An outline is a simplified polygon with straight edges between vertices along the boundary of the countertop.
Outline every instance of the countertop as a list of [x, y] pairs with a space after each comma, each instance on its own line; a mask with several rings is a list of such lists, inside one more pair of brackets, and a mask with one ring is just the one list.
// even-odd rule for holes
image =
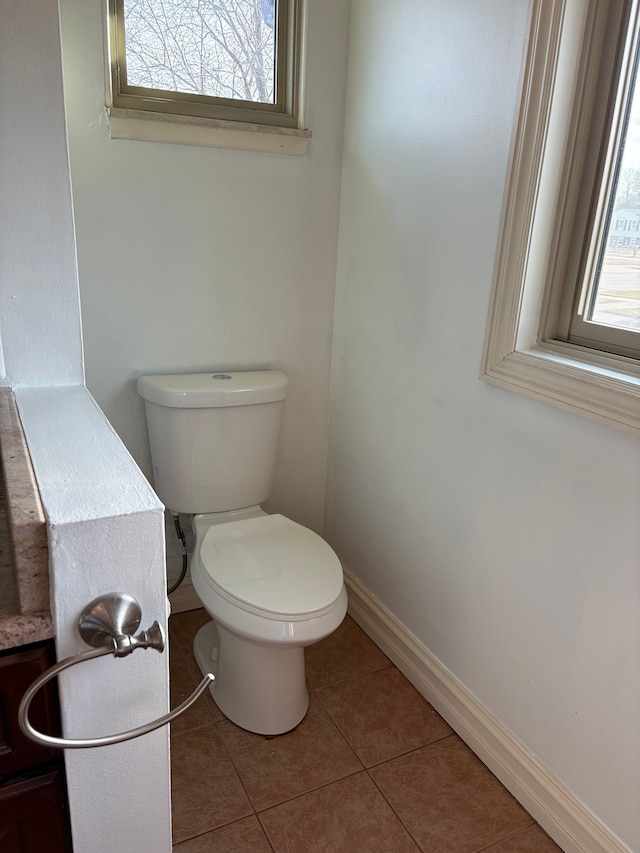
[[0, 391], [0, 452], [2, 475], [0, 479], [0, 651], [51, 638], [54, 634], [49, 602], [48, 548], [45, 518], [12, 389], [2, 387]]

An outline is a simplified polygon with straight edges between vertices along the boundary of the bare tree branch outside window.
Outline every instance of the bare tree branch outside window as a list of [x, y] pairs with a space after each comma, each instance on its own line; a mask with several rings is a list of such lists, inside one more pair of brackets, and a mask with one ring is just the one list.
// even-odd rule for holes
[[274, 103], [275, 79], [275, 0], [124, 0], [127, 84], [131, 86], [263, 103]]

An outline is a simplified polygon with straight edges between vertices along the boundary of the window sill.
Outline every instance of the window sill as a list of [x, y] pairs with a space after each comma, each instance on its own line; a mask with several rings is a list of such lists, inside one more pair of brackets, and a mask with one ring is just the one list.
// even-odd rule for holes
[[306, 152], [311, 133], [307, 130], [219, 120], [179, 116], [138, 110], [106, 108], [111, 138], [243, 150], [303, 156]]
[[481, 378], [491, 383], [525, 395], [634, 436], [640, 437], [640, 376], [633, 373], [638, 369], [628, 360], [611, 358], [569, 344], [553, 343], [547, 347], [511, 352], [487, 367]]

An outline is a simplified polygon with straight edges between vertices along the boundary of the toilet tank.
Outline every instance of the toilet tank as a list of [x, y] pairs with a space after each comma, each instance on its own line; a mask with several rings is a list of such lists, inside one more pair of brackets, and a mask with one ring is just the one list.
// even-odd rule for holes
[[281, 422], [288, 385], [288, 378], [279, 371], [250, 371], [242, 372], [183, 374], [145, 376], [138, 378], [137, 391], [145, 399], [155, 490], [168, 509], [183, 513], [205, 513], [222, 512], [260, 504], [268, 498], [272, 485]]

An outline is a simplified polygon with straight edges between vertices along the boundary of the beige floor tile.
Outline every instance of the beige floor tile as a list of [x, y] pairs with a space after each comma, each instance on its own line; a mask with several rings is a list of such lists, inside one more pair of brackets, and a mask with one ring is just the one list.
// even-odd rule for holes
[[175, 645], [179, 647], [181, 651], [192, 654], [192, 648], [193, 638], [201, 626], [212, 620], [203, 607], [197, 609], [183, 612], [171, 615], [169, 619], [169, 638], [170, 648]]
[[390, 665], [390, 661], [351, 618], [347, 616], [337, 630], [327, 638], [305, 649], [307, 683], [310, 689], [315, 690], [369, 672], [381, 669]]
[[216, 730], [214, 723], [175, 735], [171, 739], [173, 839], [175, 843], [197, 836], [228, 823], [250, 815], [253, 811], [236, 773]]
[[312, 697], [307, 715], [300, 725], [289, 733], [275, 737], [266, 737], [249, 733], [226, 720], [217, 724], [241, 780], [255, 807], [259, 811], [361, 770], [361, 764], [336, 727], [323, 710], [316, 699]]
[[452, 730], [400, 672], [394, 667], [387, 667], [381, 670], [317, 691], [317, 695], [326, 711], [339, 728], [364, 765], [369, 767], [453, 734]]
[[486, 849], [483, 853], [562, 853], [561, 848], [557, 846], [549, 836], [537, 825], [534, 825]]
[[394, 814], [366, 773], [359, 773], [261, 813], [260, 818], [276, 853], [377, 853], [413, 853], [419, 849]]
[[[172, 709], [188, 698], [201, 680], [202, 675], [193, 657], [187, 652], [183, 652], [176, 646], [171, 652], [170, 675], [170, 685], [171, 705]], [[208, 689], [192, 706], [171, 724], [171, 731], [173, 735], [221, 720], [224, 716], [215, 703]]]
[[[553, 853], [560, 850], [434, 711], [349, 616], [332, 636], [306, 649], [307, 681], [312, 692], [309, 714], [293, 732], [272, 738], [247, 733], [226, 720], [208, 692], [172, 726], [172, 779], [175, 853], [353, 853], [421, 851], [425, 853]], [[192, 654], [193, 635], [209, 618], [203, 608], [172, 616], [169, 622], [172, 708], [187, 698], [202, 677]]]
[[252, 816], [232, 824], [225, 826], [206, 834], [174, 846], [173, 849], [174, 853], [272, 853], [272, 849], [256, 817]]
[[454, 735], [378, 766], [368, 771], [391, 806], [425, 853], [468, 853], [482, 849], [532, 824], [533, 820], [510, 794], [458, 737]]

